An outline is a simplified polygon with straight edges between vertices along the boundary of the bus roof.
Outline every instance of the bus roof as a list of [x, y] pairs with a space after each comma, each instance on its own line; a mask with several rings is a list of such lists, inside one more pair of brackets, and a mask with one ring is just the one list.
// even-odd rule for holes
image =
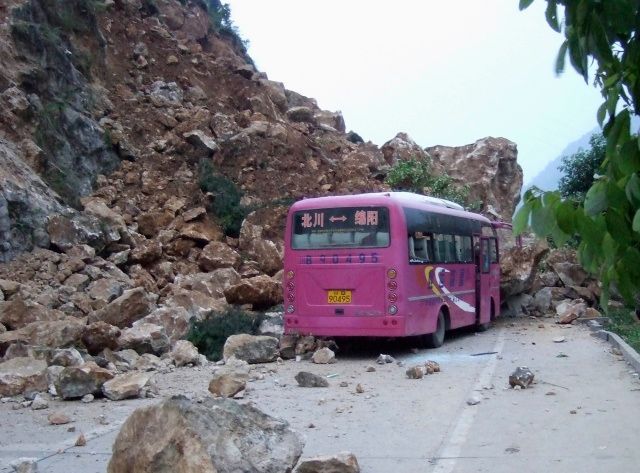
[[443, 199], [407, 192], [380, 192], [376, 193], [367, 193], [348, 195], [330, 196], [304, 199], [294, 203], [290, 210], [294, 211], [308, 209], [328, 208], [340, 206], [381, 205], [386, 205], [391, 202], [397, 205], [420, 209], [435, 213], [453, 215], [479, 220], [491, 224], [490, 220], [482, 215], [471, 212], [465, 211], [463, 207], [453, 202]]

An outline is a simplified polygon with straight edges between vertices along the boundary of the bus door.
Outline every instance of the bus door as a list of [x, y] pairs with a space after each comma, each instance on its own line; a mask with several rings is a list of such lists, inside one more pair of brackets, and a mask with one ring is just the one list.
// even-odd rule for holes
[[477, 321], [482, 324], [490, 322], [491, 314], [490, 315], [491, 306], [490, 289], [491, 285], [490, 262], [490, 238], [481, 237], [478, 243], [480, 243], [476, 260], [476, 313]]

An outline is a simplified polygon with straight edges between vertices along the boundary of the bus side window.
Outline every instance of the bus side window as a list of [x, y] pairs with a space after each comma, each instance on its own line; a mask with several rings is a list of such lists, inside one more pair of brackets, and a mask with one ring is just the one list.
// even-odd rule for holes
[[409, 236], [409, 252], [410, 258], [418, 259], [426, 261], [429, 261], [429, 257], [428, 250], [429, 242], [428, 238], [424, 237], [419, 237]]

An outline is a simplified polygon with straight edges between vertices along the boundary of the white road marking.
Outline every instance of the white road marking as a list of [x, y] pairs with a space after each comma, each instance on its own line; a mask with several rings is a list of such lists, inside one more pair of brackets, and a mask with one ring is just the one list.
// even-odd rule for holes
[[[446, 439], [439, 451], [433, 471], [433, 473], [451, 473], [455, 467], [474, 421], [476, 415], [481, 406], [470, 406], [465, 403], [462, 412], [457, 421], [448, 439]], [[497, 356], [492, 356], [478, 378], [471, 391], [468, 395], [474, 392], [482, 391], [483, 386], [489, 385], [492, 377], [495, 371], [498, 359]], [[496, 343], [491, 351], [501, 352], [505, 341], [505, 329], [500, 329]]]

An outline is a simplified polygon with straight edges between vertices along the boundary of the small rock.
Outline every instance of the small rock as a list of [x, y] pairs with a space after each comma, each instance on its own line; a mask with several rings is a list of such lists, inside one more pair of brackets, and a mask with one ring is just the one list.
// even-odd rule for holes
[[529, 368], [525, 367], [518, 367], [509, 377], [509, 382], [510, 386], [514, 388], [517, 386], [521, 387], [523, 389], [527, 388], [532, 382], [534, 378], [534, 375]]
[[342, 387], [348, 387], [348, 382], [344, 381], [343, 381], [341, 382], [340, 382], [339, 386]]
[[566, 341], [566, 338], [562, 336], [563, 337], [557, 337], [553, 339], [553, 342], [556, 343], [562, 343]]
[[425, 367], [427, 371], [427, 374], [432, 374], [441, 371], [440, 366], [437, 362], [430, 360], [429, 360], [425, 362]]
[[295, 377], [300, 387], [328, 387], [329, 383], [326, 379], [318, 375], [308, 372], [300, 371]]
[[476, 394], [473, 395], [466, 400], [467, 404], [471, 406], [479, 404], [481, 401], [481, 397]]
[[92, 394], [86, 394], [86, 395], [82, 397], [81, 402], [84, 403], [90, 403], [94, 401], [94, 395]]
[[336, 363], [335, 354], [331, 349], [325, 347], [318, 350], [313, 354], [312, 358], [312, 362], [318, 364], [327, 364]]
[[77, 439], [75, 443], [75, 446], [80, 446], [78, 447], [85, 446], [87, 442], [85, 437], [83, 433], [81, 433]]
[[570, 410], [570, 414], [577, 414], [577, 411], [575, 410]]
[[356, 393], [360, 394], [364, 393], [364, 389], [362, 385], [358, 383], [355, 389]]
[[37, 458], [28, 458], [24, 457], [13, 461], [9, 464], [15, 473], [37, 473], [38, 470], [37, 465]]
[[53, 425], [63, 425], [68, 423], [71, 422], [71, 418], [62, 412], [58, 411], [50, 413], [47, 418], [50, 424]]
[[39, 394], [37, 394], [31, 404], [31, 409], [34, 410], [40, 410], [45, 409], [49, 407], [49, 405], [45, 397]]
[[375, 372], [376, 370], [374, 366], [367, 366], [366, 368], [366, 372]]
[[406, 370], [406, 376], [410, 379], [420, 379], [424, 377], [425, 372], [423, 367], [418, 365], [410, 368]]
[[377, 364], [381, 364], [392, 363], [396, 360], [390, 355], [386, 354], [380, 354], [376, 361]]

